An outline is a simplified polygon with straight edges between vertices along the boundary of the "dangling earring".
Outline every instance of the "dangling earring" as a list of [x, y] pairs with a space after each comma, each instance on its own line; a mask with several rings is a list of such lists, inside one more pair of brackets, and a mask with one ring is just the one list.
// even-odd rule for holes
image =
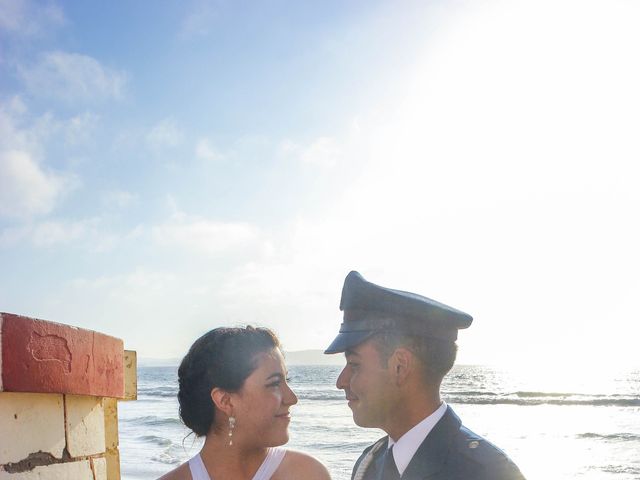
[[228, 445], [231, 446], [233, 445], [233, 439], [232, 441], [233, 434], [233, 430], [235, 427], [236, 421], [235, 417], [231, 416], [229, 418], [229, 431], [228, 433], [229, 441]]

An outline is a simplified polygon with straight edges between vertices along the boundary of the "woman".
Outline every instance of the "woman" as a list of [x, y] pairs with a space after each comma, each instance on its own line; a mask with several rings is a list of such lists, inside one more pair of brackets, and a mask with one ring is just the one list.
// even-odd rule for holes
[[161, 480], [283, 480], [293, 479], [318, 480], [330, 479], [327, 469], [316, 459], [306, 454], [282, 448], [289, 438], [290, 407], [297, 403], [297, 398], [287, 383], [285, 366], [278, 339], [269, 329], [249, 327], [243, 328], [217, 328], [204, 335], [194, 343], [182, 361], [178, 371], [180, 415], [184, 424], [198, 436], [205, 436], [205, 443], [200, 452], [189, 461], [163, 476]]

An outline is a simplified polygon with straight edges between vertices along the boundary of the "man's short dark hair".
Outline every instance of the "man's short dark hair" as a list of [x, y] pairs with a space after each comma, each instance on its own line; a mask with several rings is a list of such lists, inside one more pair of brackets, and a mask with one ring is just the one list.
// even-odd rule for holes
[[407, 334], [400, 332], [379, 332], [372, 337], [373, 343], [381, 357], [384, 366], [396, 348], [404, 347], [411, 351], [420, 361], [424, 380], [426, 384], [440, 384], [445, 375], [450, 371], [454, 364], [457, 352], [457, 344], [451, 341], [428, 337]]

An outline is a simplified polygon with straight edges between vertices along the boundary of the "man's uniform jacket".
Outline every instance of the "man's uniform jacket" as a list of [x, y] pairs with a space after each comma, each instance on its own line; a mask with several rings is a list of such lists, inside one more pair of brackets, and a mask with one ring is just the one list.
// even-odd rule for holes
[[[526, 480], [518, 468], [501, 450], [483, 438], [477, 435], [462, 425], [461, 420], [448, 406], [445, 414], [427, 436], [418, 449], [401, 477], [404, 480]], [[384, 437], [366, 449], [355, 464], [352, 475], [352, 480], [379, 480], [388, 437]]]

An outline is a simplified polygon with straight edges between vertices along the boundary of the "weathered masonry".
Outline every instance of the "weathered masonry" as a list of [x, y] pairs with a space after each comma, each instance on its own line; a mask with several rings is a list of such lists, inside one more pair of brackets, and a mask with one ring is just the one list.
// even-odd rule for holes
[[120, 480], [117, 400], [135, 400], [137, 395], [136, 352], [124, 350], [122, 340], [104, 334], [67, 325], [0, 312], [0, 480], [54, 480], [63, 479], [86, 480]]

